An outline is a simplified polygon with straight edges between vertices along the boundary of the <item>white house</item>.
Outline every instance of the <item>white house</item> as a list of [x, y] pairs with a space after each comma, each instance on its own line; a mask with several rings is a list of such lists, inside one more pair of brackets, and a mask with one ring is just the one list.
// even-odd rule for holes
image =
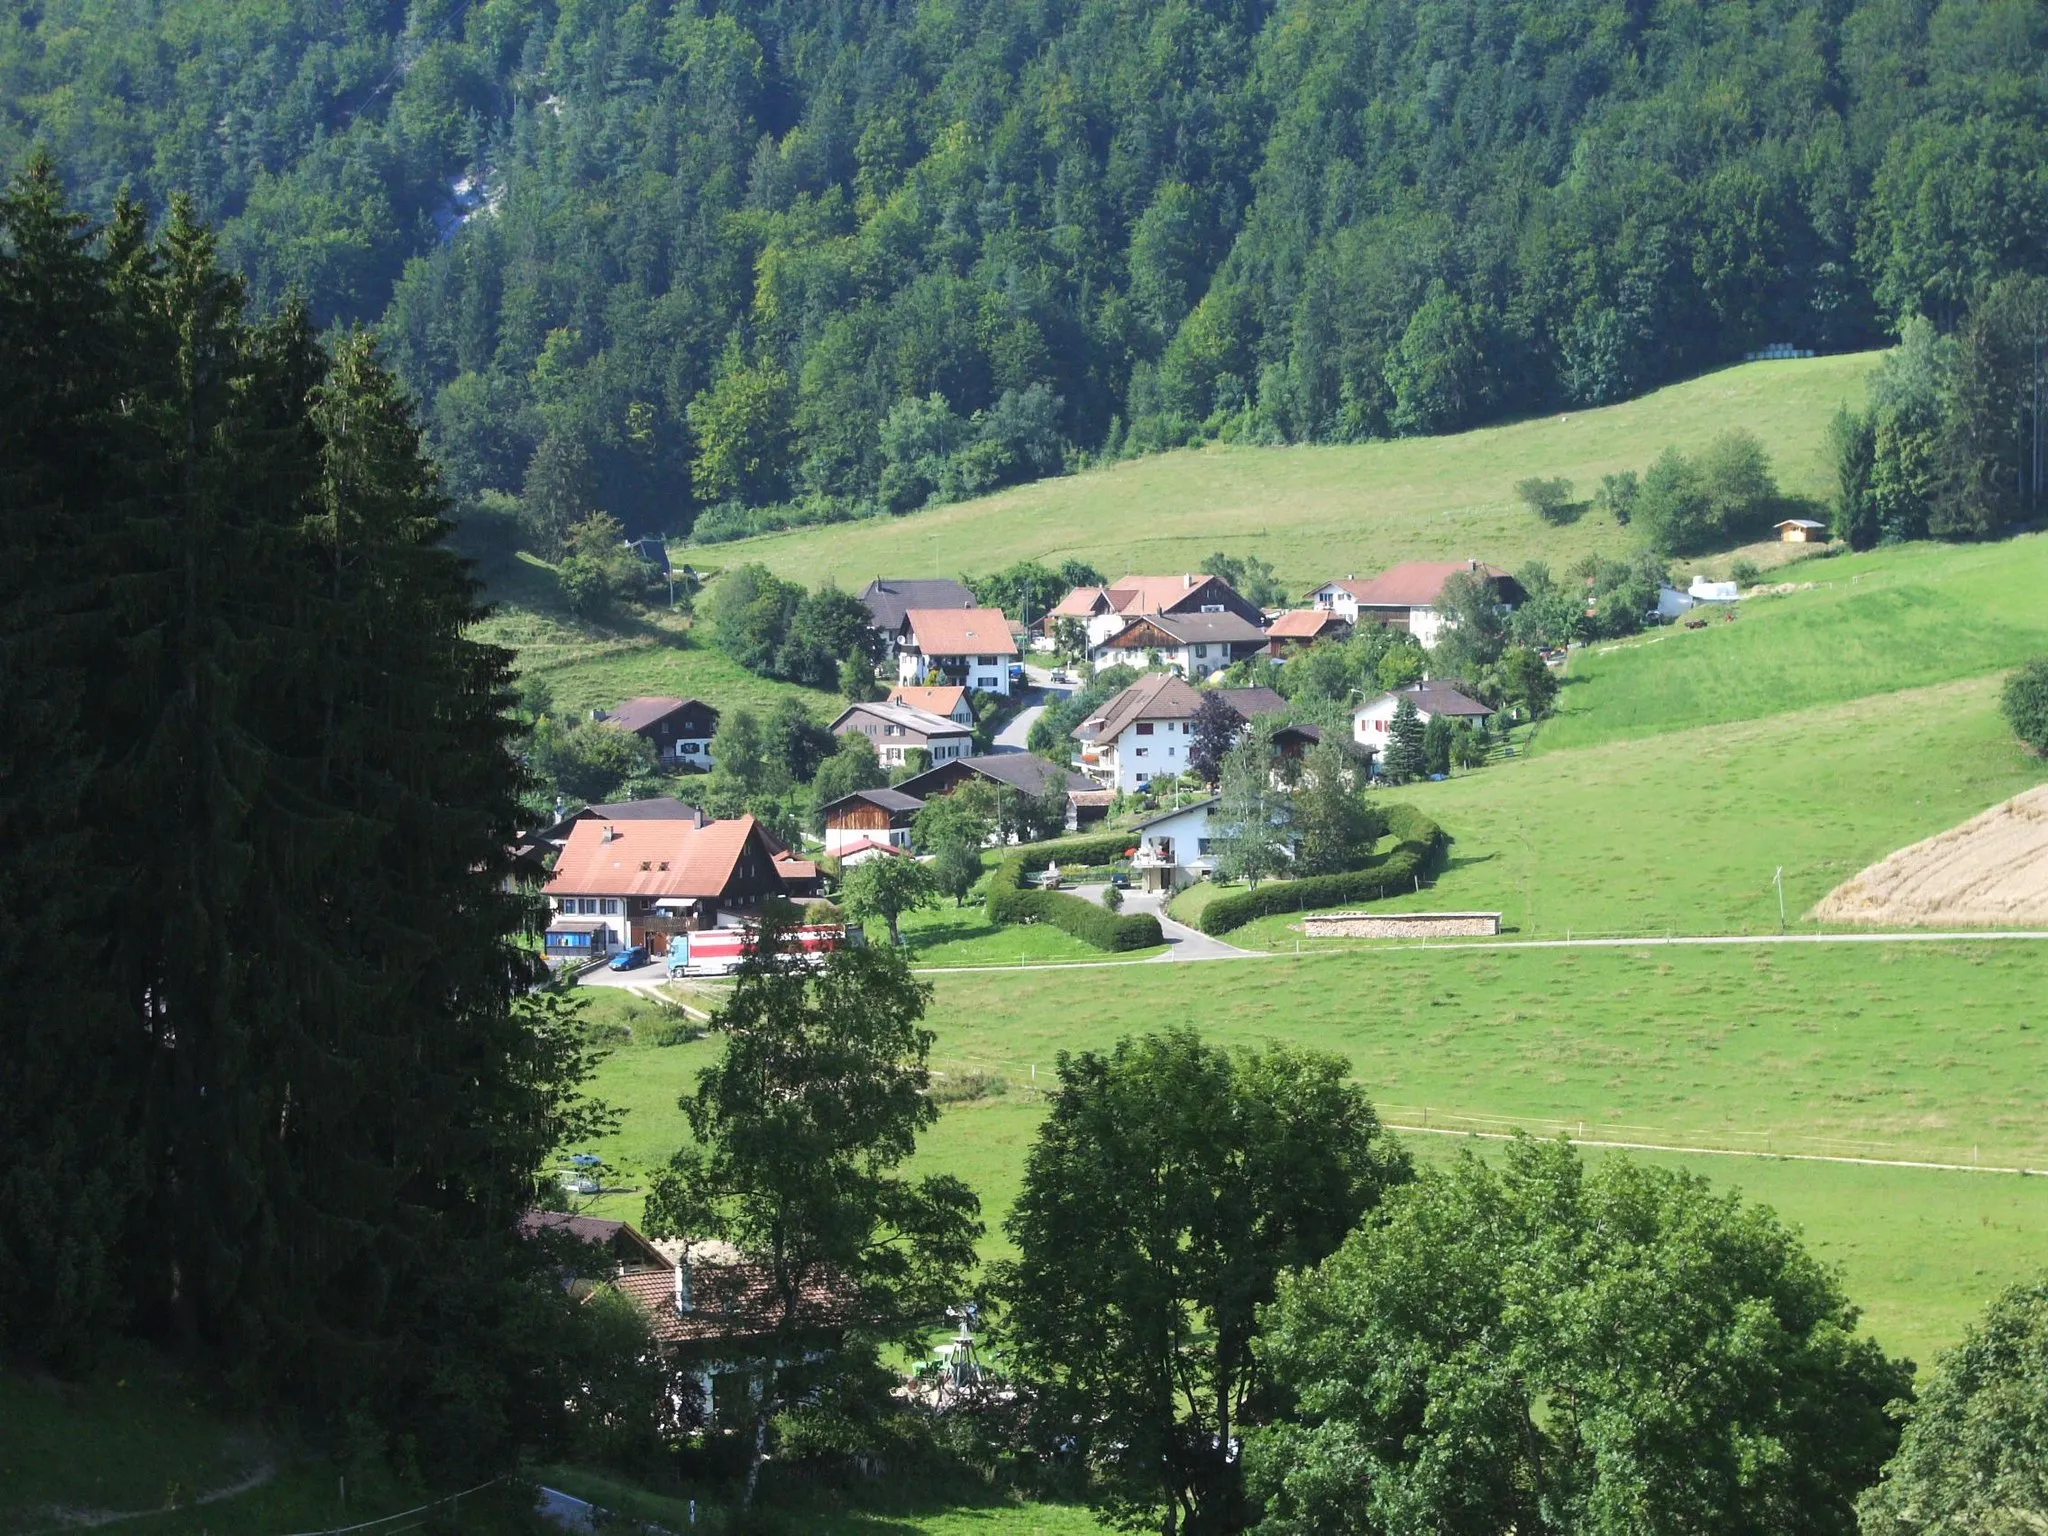
[[[1145, 787], [1153, 778], [1172, 778], [1187, 770], [1194, 737], [1193, 721], [1204, 695], [1187, 681], [1170, 673], [1154, 673], [1142, 678], [1109, 701], [1100, 713], [1083, 722], [1072, 734], [1081, 745], [1080, 762], [1084, 772], [1106, 787], [1130, 792]], [[1244, 721], [1285, 708], [1285, 701], [1271, 689], [1215, 690]]]
[[1419, 720], [1425, 724], [1439, 713], [1454, 719], [1481, 721], [1493, 717], [1494, 710], [1443, 683], [1422, 682], [1382, 695], [1361, 705], [1353, 714], [1353, 739], [1358, 746], [1369, 749], [1382, 761], [1388, 742], [1391, 721], [1403, 699], [1414, 702]]
[[829, 727], [834, 735], [841, 737], [858, 732], [872, 741], [878, 760], [886, 767], [903, 766], [910, 750], [924, 751], [929, 765], [971, 756], [973, 749], [972, 730], [952, 720], [906, 704], [862, 702], [849, 706]]
[[1168, 667], [1196, 680], [1228, 668], [1233, 662], [1258, 653], [1268, 642], [1261, 626], [1230, 612], [1150, 615], [1125, 621], [1123, 626], [1089, 651], [1089, 659], [1098, 667], [1125, 664], [1144, 670], [1154, 666]]
[[1733, 581], [1711, 581], [1702, 576], [1695, 575], [1686, 593], [1696, 603], [1731, 603], [1741, 600], [1740, 584]]
[[1048, 626], [1065, 617], [1083, 622], [1090, 647], [1099, 646], [1134, 619], [1151, 616], [1233, 615], [1253, 625], [1261, 624], [1262, 612], [1219, 577], [1196, 572], [1164, 576], [1127, 575], [1108, 586], [1074, 588], [1047, 615]]
[[942, 684], [1007, 696], [1010, 690], [1010, 667], [1020, 654], [1006, 618], [998, 609], [969, 608], [965, 609], [910, 609], [905, 615], [897, 635], [898, 678], [902, 684], [926, 684], [936, 673]]
[[1220, 800], [1213, 796], [1182, 808], [1160, 812], [1135, 824], [1131, 830], [1137, 849], [1130, 862], [1146, 891], [1175, 891], [1215, 873], [1211, 818]]
[[966, 688], [957, 686], [898, 685], [889, 692], [886, 702], [911, 706], [948, 719], [971, 728], [975, 723], [974, 711]]
[[718, 727], [719, 711], [708, 703], [692, 698], [654, 696], [630, 698], [609, 711], [593, 710], [592, 719], [637, 735], [650, 742], [663, 766], [708, 771], [713, 765], [711, 743]]
[[1447, 622], [1440, 609], [1443, 587], [1454, 575], [1471, 574], [1484, 576], [1502, 610], [1510, 610], [1526, 599], [1526, 593], [1510, 574], [1477, 561], [1408, 562], [1364, 582], [1351, 576], [1324, 584], [1308, 596], [1312, 604], [1357, 624], [1376, 624], [1408, 630], [1426, 650], [1436, 644]]

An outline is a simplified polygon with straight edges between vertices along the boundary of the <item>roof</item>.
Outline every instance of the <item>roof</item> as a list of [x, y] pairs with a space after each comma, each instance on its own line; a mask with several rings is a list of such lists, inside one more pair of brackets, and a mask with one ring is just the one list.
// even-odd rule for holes
[[1823, 522], [1807, 518], [1788, 518], [1777, 523], [1773, 526], [1778, 529], [1790, 528], [1813, 529], [1825, 529], [1828, 525]]
[[875, 853], [906, 857], [911, 856], [907, 850], [894, 844], [869, 838], [863, 838], [841, 848], [836, 856], [843, 863], [863, 853]]
[[1498, 581], [1514, 582], [1512, 576], [1498, 568], [1472, 561], [1449, 561], [1445, 562], [1410, 562], [1398, 565], [1376, 577], [1363, 581], [1352, 578], [1327, 583], [1317, 591], [1332, 587], [1348, 592], [1360, 606], [1381, 607], [1433, 607], [1439, 602], [1444, 584], [1454, 575], [1475, 572]]
[[1135, 615], [1126, 627], [1103, 643], [1114, 646], [1127, 634], [1142, 625], [1150, 625], [1181, 643], [1239, 643], [1263, 639], [1266, 633], [1256, 625], [1236, 614], [1226, 612], [1213, 614], [1201, 613], [1172, 614], [1150, 613]]
[[1129, 615], [1157, 614], [1185, 599], [1199, 587], [1215, 578], [1205, 573], [1183, 573], [1163, 576], [1127, 575], [1111, 583], [1107, 589], [1107, 595], [1116, 612]]
[[979, 653], [1005, 655], [1017, 655], [1017, 645], [1005, 616], [996, 608], [912, 608], [906, 613], [904, 622], [918, 651], [926, 655], [959, 655]]
[[837, 734], [850, 717], [860, 713], [867, 713], [887, 723], [894, 724], [927, 737], [940, 736], [954, 737], [972, 735], [971, 728], [949, 718], [910, 705], [873, 702], [852, 704], [832, 722], [830, 729]]
[[1419, 712], [1430, 715], [1479, 718], [1494, 715], [1494, 710], [1444, 683], [1423, 682], [1384, 694], [1360, 707], [1361, 711], [1387, 698], [1412, 700]]
[[1140, 719], [1191, 719], [1200, 704], [1200, 691], [1172, 673], [1153, 673], [1141, 678], [1113, 697], [1099, 714], [1084, 722], [1072, 733], [1080, 741], [1114, 739], [1129, 725]]
[[893, 632], [900, 627], [909, 609], [973, 608], [977, 601], [972, 592], [961, 582], [949, 579], [921, 579], [905, 580], [876, 578], [859, 595], [859, 600], [871, 611], [872, 627]]
[[1265, 715], [1282, 712], [1287, 708], [1287, 701], [1275, 690], [1269, 687], [1260, 686], [1245, 688], [1226, 688], [1217, 690], [1246, 721]]
[[563, 1234], [584, 1243], [616, 1250], [621, 1242], [638, 1249], [649, 1264], [661, 1264], [664, 1257], [651, 1241], [625, 1221], [531, 1208], [521, 1214], [518, 1224], [519, 1235], [530, 1238], [544, 1231]]
[[818, 808], [820, 815], [826, 814], [840, 806], [859, 800], [889, 811], [915, 811], [923, 808], [924, 800], [893, 788], [870, 788], [853, 791]]
[[940, 787], [961, 769], [1036, 797], [1054, 790], [1094, 789], [1093, 781], [1031, 753], [1012, 751], [960, 758], [938, 765], [903, 781], [898, 787], [904, 791], [931, 794], [944, 792]]
[[1077, 586], [1070, 591], [1045, 616], [1054, 619], [1063, 617], [1082, 618], [1090, 617], [1103, 609], [1107, 603], [1107, 590], [1099, 586]]
[[620, 824], [596, 820], [579, 821], [572, 829], [547, 886], [550, 891], [612, 895], [705, 897], [720, 896], [731, 882], [736, 865], [750, 838], [760, 836], [755, 818], [745, 815], [735, 819], [709, 822], [701, 827], [690, 821], [630, 821]]
[[1220, 796], [1212, 796], [1205, 799], [1172, 809], [1162, 811], [1131, 824], [1127, 831], [1141, 831], [1148, 827], [1192, 812], [1205, 810], [1216, 805], [1220, 801]]
[[1266, 630], [1268, 637], [1287, 639], [1311, 639], [1319, 637], [1327, 629], [1343, 626], [1346, 622], [1341, 616], [1327, 609], [1301, 609], [1284, 612], [1275, 617]]
[[715, 707], [698, 699], [658, 696], [629, 698], [603, 715], [602, 722], [637, 732], [690, 705], [697, 705], [717, 714]]
[[950, 717], [955, 709], [966, 699], [967, 691], [964, 687], [955, 685], [902, 685], [891, 690], [887, 702], [904, 704], [944, 717]]
[[665, 575], [671, 571], [671, 565], [665, 541], [656, 536], [647, 536], [639, 539], [627, 541], [626, 547], [641, 559]]
[[[678, 1268], [625, 1273], [610, 1281], [612, 1287], [633, 1302], [647, 1315], [652, 1336], [665, 1344], [756, 1337], [775, 1331], [777, 1301], [772, 1269], [765, 1265], [741, 1262], [691, 1264], [687, 1269], [692, 1309], [682, 1312], [677, 1301]], [[803, 1321], [813, 1327], [835, 1328], [850, 1320], [853, 1310], [848, 1297], [836, 1296], [823, 1284], [811, 1283], [802, 1289]]]
[[778, 874], [787, 882], [815, 880], [818, 876], [818, 868], [815, 862], [785, 850], [774, 854], [773, 862]]

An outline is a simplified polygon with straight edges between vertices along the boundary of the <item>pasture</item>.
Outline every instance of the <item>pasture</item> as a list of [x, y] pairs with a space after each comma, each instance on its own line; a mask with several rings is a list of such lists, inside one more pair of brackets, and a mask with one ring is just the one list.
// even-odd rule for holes
[[[1215, 550], [1265, 558], [1297, 592], [1347, 571], [1364, 575], [1408, 559], [1479, 558], [1510, 567], [1538, 557], [1559, 568], [1590, 552], [1617, 552], [1631, 546], [1629, 533], [1590, 507], [1562, 527], [1545, 524], [1518, 501], [1512, 487], [1526, 477], [1569, 476], [1581, 501], [1589, 500], [1602, 474], [1644, 468], [1668, 445], [1694, 450], [1728, 427], [1748, 427], [1766, 444], [1786, 495], [1823, 500], [1833, 491], [1823, 429], [1840, 404], [1860, 405], [1876, 353], [1734, 366], [1621, 404], [1445, 436], [1345, 446], [1249, 447], [1215, 445], [1137, 459], [904, 516], [799, 530], [691, 550], [699, 565], [758, 560], [786, 578], [857, 590], [876, 575], [937, 576], [987, 572], [1020, 560], [1084, 559], [1107, 574], [1192, 569]], [[1780, 558], [1779, 545], [1754, 551], [1762, 564]]]

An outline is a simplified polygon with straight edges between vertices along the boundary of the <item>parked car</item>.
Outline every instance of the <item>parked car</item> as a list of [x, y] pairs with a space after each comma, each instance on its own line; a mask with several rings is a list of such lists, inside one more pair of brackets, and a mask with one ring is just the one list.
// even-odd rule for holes
[[608, 964], [608, 969], [614, 972], [622, 972], [636, 969], [648, 963], [650, 957], [647, 949], [644, 945], [634, 944], [622, 950], [612, 958]]
[[1114, 871], [1108, 876], [1109, 884], [1119, 889], [1130, 889], [1132, 883], [1129, 874], [1119, 871]]

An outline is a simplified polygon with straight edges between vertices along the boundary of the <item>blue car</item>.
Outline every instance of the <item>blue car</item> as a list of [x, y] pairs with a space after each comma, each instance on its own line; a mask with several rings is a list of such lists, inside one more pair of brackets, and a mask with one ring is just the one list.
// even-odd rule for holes
[[650, 956], [645, 946], [635, 944], [621, 951], [610, 960], [608, 969], [615, 972], [621, 972], [636, 969], [648, 963]]

